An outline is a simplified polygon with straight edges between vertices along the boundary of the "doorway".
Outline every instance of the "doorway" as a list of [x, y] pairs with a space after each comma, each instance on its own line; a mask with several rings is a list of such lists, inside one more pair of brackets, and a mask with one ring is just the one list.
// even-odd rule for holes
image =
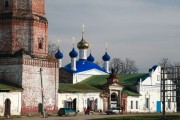
[[11, 114], [11, 101], [8, 97], [5, 101], [5, 110], [4, 115], [5, 117], [9, 117]]
[[76, 97], [73, 101], [73, 108], [76, 112]]
[[111, 108], [116, 108], [118, 103], [118, 98], [116, 93], [114, 91], [111, 95]]

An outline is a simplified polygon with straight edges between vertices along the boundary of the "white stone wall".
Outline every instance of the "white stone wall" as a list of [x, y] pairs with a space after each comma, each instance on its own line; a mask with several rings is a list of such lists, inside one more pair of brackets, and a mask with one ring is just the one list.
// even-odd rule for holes
[[[127, 106], [127, 111], [130, 112], [156, 112], [156, 107], [157, 101], [160, 101], [160, 86], [140, 86], [140, 96], [132, 97], [134, 96], [128, 96], [127, 101], [128, 101]], [[146, 108], [146, 98], [149, 98], [149, 108]], [[133, 101], [133, 109], [131, 109], [131, 101]], [[138, 108], [136, 108], [136, 101], [138, 101]]]
[[[57, 95], [58, 91], [59, 73], [59, 69], [57, 68], [33, 66], [31, 65], [23, 65], [22, 82], [23, 88], [24, 90], [22, 94], [22, 99], [23, 97], [22, 104], [22, 111], [25, 112], [29, 110], [29, 108], [31, 112], [36, 112], [38, 109], [38, 104], [41, 103], [42, 103], [42, 91], [43, 89], [44, 95], [44, 102], [45, 108], [48, 112], [49, 111], [55, 110], [55, 107], [57, 107], [57, 102], [58, 100]], [[41, 79], [40, 68], [42, 68], [42, 74], [43, 88], [42, 90], [41, 87]]]
[[93, 70], [89, 70], [75, 74], [73, 74], [73, 84], [80, 82], [94, 75], [107, 75], [107, 73], [100, 71], [96, 69], [91, 69]]
[[[161, 96], [161, 90], [160, 92], [161, 86], [160, 87], [161, 79], [161, 68], [159, 65], [156, 69], [149, 73], [150, 76], [145, 79], [140, 81], [139, 85], [137, 85], [138, 91], [140, 95], [139, 97], [137, 96], [128, 96], [127, 101], [127, 112], [156, 112], [157, 110], [157, 101], [162, 101]], [[169, 103], [171, 104], [169, 109], [168, 106], [168, 102], [166, 102], [166, 112], [176, 112], [176, 101], [172, 101]], [[149, 108], [146, 108], [146, 98], [149, 98]], [[133, 109], [131, 109], [131, 101], [133, 101]], [[138, 109], [136, 109], [136, 101], [138, 101]], [[168, 92], [165, 94], [171, 94], [172, 96], [172, 92]], [[170, 97], [166, 99], [170, 99], [172, 100], [174, 98]], [[172, 89], [171, 87], [169, 88], [165, 88], [169, 90]], [[169, 83], [173, 81], [169, 80], [167, 82]], [[161, 112], [162, 110], [162, 103], [161, 105]], [[174, 94], [176, 94], [175, 92]], [[167, 101], [169, 100], [165, 100]], [[174, 99], [175, 100], [175, 97]]]
[[96, 100], [96, 99], [98, 100], [97, 105], [97, 110], [103, 110], [103, 101], [100, 97], [100, 93], [98, 92], [96, 93], [58, 93], [58, 109], [66, 107], [65, 106], [65, 101], [71, 101], [69, 100], [73, 101], [76, 97], [77, 102], [76, 105], [76, 110], [79, 110], [79, 112], [84, 112], [84, 108], [87, 108], [87, 101], [88, 97], [90, 99]]
[[[139, 96], [128, 96], [127, 101], [127, 112], [157, 112], [157, 101], [162, 101], [160, 95], [161, 95], [160, 90], [160, 86], [141, 86], [140, 91], [141, 96], [137, 97]], [[170, 104], [171, 108], [168, 108], [168, 102], [166, 102], [166, 112], [176, 112], [176, 102], [171, 101], [171, 106]], [[146, 108], [146, 98], [149, 98], [149, 108]], [[131, 109], [131, 101], [133, 101], [133, 109]], [[138, 109], [136, 109], [136, 101], [138, 101]], [[161, 112], [162, 110], [162, 103], [161, 105]]]
[[11, 115], [21, 115], [21, 92], [0, 92], [0, 116], [4, 116], [5, 108], [5, 100], [9, 98], [11, 102]]

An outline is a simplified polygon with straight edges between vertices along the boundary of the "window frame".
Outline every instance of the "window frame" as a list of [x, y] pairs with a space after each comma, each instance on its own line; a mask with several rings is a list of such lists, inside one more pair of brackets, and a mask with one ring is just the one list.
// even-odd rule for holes
[[171, 109], [171, 101], [172, 100], [168, 99], [168, 108]]
[[131, 109], [133, 109], [133, 101], [131, 101]]
[[150, 107], [149, 101], [150, 102], [149, 98], [146, 98], [146, 104], [145, 104], [147, 109], [151, 108]]
[[136, 101], [136, 109], [138, 109], [138, 101]]

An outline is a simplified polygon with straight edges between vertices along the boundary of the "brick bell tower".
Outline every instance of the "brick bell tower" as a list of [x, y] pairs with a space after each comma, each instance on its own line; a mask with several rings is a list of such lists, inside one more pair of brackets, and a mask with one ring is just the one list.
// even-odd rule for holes
[[[22, 95], [22, 99], [20, 100], [22, 104], [20, 112], [23, 114], [38, 113], [39, 107], [38, 109], [39, 104], [44, 103], [44, 107], [49, 113], [49, 111], [53, 112], [57, 112], [58, 108], [58, 86], [59, 70], [57, 61], [52, 61], [47, 58], [48, 48], [48, 22], [45, 16], [45, 0], [0, 0], [0, 80], [8, 82], [14, 84], [23, 88]], [[13, 104], [13, 99], [11, 99], [11, 104]]]
[[44, 58], [47, 56], [48, 48], [48, 22], [45, 16], [45, 0], [0, 0], [0, 55], [5, 54], [13, 54], [19, 50], [24, 49], [27, 53], [33, 57]]

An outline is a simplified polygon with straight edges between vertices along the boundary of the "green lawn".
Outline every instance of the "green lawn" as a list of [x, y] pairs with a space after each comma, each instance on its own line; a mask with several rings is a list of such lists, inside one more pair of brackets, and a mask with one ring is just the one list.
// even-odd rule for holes
[[[106, 118], [92, 119], [93, 120], [162, 120], [162, 116], [158, 116], [154, 115], [156, 116], [123, 116], [125, 117], [122, 116], [118, 117]], [[180, 116], [177, 116], [174, 115], [170, 116], [166, 116], [166, 120], [180, 120]]]

